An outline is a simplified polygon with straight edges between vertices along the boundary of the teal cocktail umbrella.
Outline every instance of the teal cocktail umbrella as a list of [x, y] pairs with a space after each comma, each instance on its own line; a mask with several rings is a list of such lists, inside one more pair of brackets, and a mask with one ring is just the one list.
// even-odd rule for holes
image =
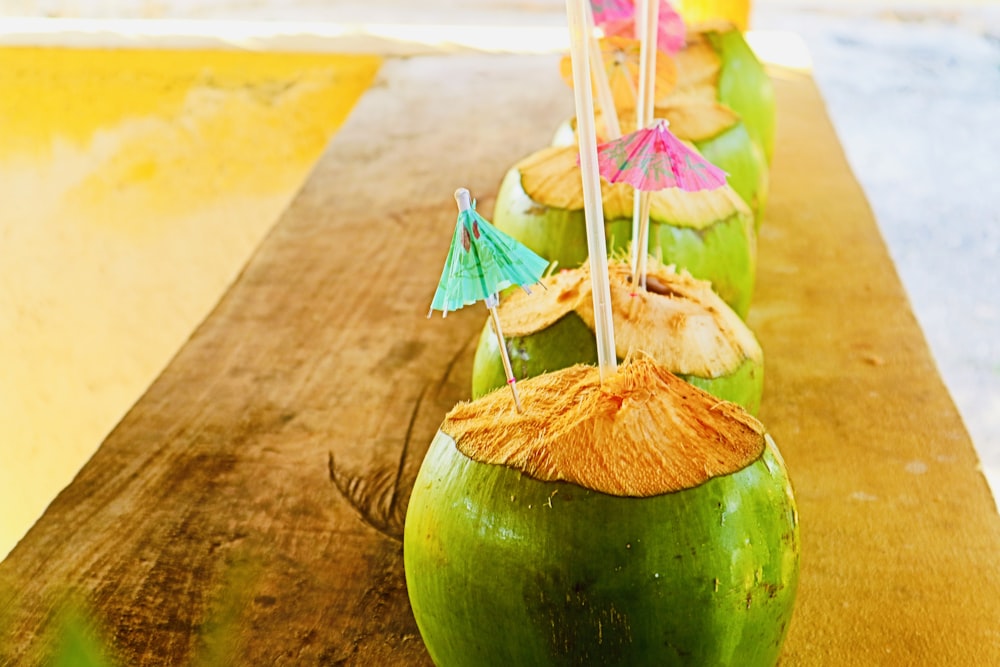
[[530, 293], [529, 286], [539, 282], [549, 262], [516, 240], [497, 229], [477, 212], [467, 189], [461, 188], [454, 192], [459, 212], [451, 244], [434, 298], [427, 316], [439, 309], [445, 317], [449, 312], [483, 300], [490, 313], [494, 330], [497, 335], [505, 370], [518, 413], [521, 409], [514, 377], [496, 308], [499, 304], [499, 291], [516, 284]]

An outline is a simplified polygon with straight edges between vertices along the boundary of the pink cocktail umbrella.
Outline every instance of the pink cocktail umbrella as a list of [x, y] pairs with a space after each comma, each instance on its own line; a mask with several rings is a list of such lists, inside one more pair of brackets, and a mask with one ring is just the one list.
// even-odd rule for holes
[[[591, 0], [595, 24], [608, 36], [638, 37], [636, 28], [637, 10], [635, 0]], [[685, 46], [686, 31], [683, 19], [667, 0], [660, 0], [658, 6], [657, 49], [673, 55]]]
[[675, 187], [688, 191], [719, 188], [726, 183], [726, 174], [677, 138], [668, 128], [669, 123], [662, 119], [653, 123], [652, 127], [638, 130], [598, 146], [598, 161], [601, 175], [611, 182], [626, 182], [641, 190], [649, 192]]
[[629, 0], [590, 0], [590, 5], [592, 9], [595, 22], [599, 25], [612, 21], [626, 20], [634, 14], [634, 3]]
[[667, 120], [656, 120], [651, 127], [638, 130], [598, 146], [598, 165], [601, 175], [611, 183], [628, 182], [641, 193], [641, 210], [637, 235], [633, 240], [633, 280], [644, 287], [646, 257], [648, 250], [648, 229], [649, 193], [673, 187], [688, 191], [715, 189], [726, 184], [726, 174], [682, 142], [669, 130]]

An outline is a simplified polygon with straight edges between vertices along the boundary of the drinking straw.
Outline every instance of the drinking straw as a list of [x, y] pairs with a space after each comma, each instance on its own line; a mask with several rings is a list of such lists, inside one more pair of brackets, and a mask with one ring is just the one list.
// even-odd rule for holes
[[589, 1], [584, 6], [590, 61], [590, 66], [593, 71], [594, 86], [597, 94], [597, 102], [601, 110], [605, 128], [606, 140], [610, 141], [621, 137], [621, 130], [616, 107], [611, 89], [607, 71], [598, 41], [594, 35], [595, 25], [592, 6]]
[[[639, 0], [636, 18], [637, 37], [640, 41], [640, 62], [639, 87], [636, 111], [636, 129], [643, 129], [649, 127], [653, 120], [655, 97], [655, 87], [659, 0]], [[638, 189], [634, 190], [633, 201], [632, 248], [631, 262], [633, 285], [645, 287], [646, 267], [646, 257], [648, 252], [649, 202], [650, 193]]]
[[598, 166], [594, 112], [585, 8], [589, 0], [566, 0], [570, 39], [576, 113], [579, 141], [581, 172], [587, 233], [599, 370], [601, 379], [606, 379], [617, 370], [604, 223], [603, 207]]

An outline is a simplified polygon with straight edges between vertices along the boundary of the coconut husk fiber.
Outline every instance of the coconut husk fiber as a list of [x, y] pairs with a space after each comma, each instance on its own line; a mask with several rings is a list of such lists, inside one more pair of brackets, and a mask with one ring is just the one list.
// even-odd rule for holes
[[673, 89], [659, 94], [657, 98], [662, 99], [672, 95], [684, 95], [711, 101], [716, 100], [719, 77], [722, 65], [721, 59], [703, 33], [689, 31], [687, 35], [685, 47], [675, 55], [677, 74], [677, 81]]
[[[584, 202], [577, 146], [555, 146], [541, 149], [518, 162], [514, 167], [520, 172], [522, 188], [531, 199], [545, 206], [568, 210], [582, 210]], [[689, 192], [674, 187], [650, 193], [650, 217], [657, 220], [669, 220], [671, 225], [701, 229], [739, 213], [746, 216], [753, 216], [748, 206], [730, 186], [726, 185], [715, 189]], [[605, 220], [632, 218], [634, 187], [626, 183], [610, 183], [602, 177], [601, 188]]]
[[[688, 144], [710, 140], [741, 122], [740, 116], [729, 107], [716, 101], [687, 94], [670, 96], [655, 105], [653, 114], [654, 118], [667, 120], [671, 132], [680, 139]], [[559, 130], [553, 142], [554, 147], [578, 142], [576, 117], [567, 120], [570, 131]], [[623, 134], [636, 131], [636, 117], [634, 109], [618, 110], [619, 125]], [[604, 114], [602, 110], [595, 110], [595, 121], [599, 142], [606, 142], [606, 131], [604, 123]]]
[[[639, 40], [618, 36], [611, 36], [599, 40], [601, 54], [613, 100], [617, 108], [635, 108], [637, 104], [637, 95], [640, 67], [640, 44]], [[674, 89], [678, 79], [678, 68], [673, 58], [661, 51], [657, 50], [654, 89], [661, 95], [665, 95]], [[567, 55], [560, 61], [560, 73], [567, 85], [573, 86], [572, 65], [571, 58]]]
[[459, 451], [478, 462], [505, 465], [541, 481], [567, 481], [592, 490], [619, 496], [646, 497], [692, 488], [716, 477], [741, 470], [760, 456], [766, 444], [763, 426], [739, 406], [719, 399], [681, 380], [646, 355], [634, 355], [602, 382], [598, 368], [582, 364], [522, 381], [519, 386], [524, 413], [515, 412], [510, 393], [497, 391], [477, 400], [458, 404], [446, 417], [440, 429], [453, 438]]
[[[646, 353], [677, 373], [707, 378], [717, 377], [733, 371], [748, 359], [762, 363], [763, 352], [752, 332], [733, 310], [713, 291], [709, 282], [696, 279], [689, 274], [649, 258], [646, 289], [636, 288], [631, 281], [631, 269], [627, 262], [617, 259], [609, 259], [609, 278], [615, 329], [616, 356], [623, 359], [637, 350]], [[589, 264], [585, 263], [582, 267], [557, 273], [542, 280], [545, 289], [530, 293], [514, 292], [502, 300], [498, 311], [506, 335], [512, 337], [527, 336], [552, 325], [570, 312], [576, 312], [589, 327], [594, 328], [594, 319]]]

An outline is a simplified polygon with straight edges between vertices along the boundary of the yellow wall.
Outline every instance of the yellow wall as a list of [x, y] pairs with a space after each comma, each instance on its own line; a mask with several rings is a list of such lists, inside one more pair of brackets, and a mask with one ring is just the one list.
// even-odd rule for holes
[[213, 306], [301, 184], [317, 157], [376, 73], [380, 60], [367, 56], [225, 52], [0, 48], [0, 558], [6, 555]]

